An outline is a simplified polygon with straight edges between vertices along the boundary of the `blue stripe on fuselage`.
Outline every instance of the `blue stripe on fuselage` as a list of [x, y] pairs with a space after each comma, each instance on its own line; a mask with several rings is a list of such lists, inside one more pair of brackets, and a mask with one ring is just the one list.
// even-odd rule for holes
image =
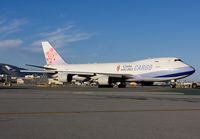
[[164, 75], [153, 77], [155, 78], [168, 77], [176, 77], [181, 76], [190, 75], [195, 72], [191, 71], [187, 71], [189, 72], [184, 72], [172, 74]]
[[155, 72], [147, 73], [136, 75], [135, 74], [135, 78], [141, 79], [142, 78], [164, 78], [184, 76], [190, 75], [195, 72], [195, 69], [193, 67], [189, 66], [186, 67], [178, 68], [170, 70], [164, 70]]

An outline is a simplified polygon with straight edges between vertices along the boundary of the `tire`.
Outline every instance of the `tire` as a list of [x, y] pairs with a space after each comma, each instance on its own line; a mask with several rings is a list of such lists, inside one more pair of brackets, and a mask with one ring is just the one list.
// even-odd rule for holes
[[98, 88], [113, 88], [113, 85], [98, 85]]
[[175, 84], [171, 84], [170, 87], [172, 88], [176, 88], [176, 85]]
[[197, 88], [197, 84], [195, 83], [193, 83], [192, 86], [192, 88]]
[[120, 84], [119, 83], [118, 88], [126, 88], [126, 85], [122, 84]]

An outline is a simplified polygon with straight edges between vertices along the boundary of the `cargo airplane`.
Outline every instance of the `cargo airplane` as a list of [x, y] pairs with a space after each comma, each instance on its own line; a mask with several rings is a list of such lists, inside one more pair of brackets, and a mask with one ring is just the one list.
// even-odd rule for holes
[[47, 65], [43, 66], [28, 65], [29, 66], [45, 69], [41, 71], [30, 71], [24, 70], [21, 72], [35, 72], [48, 73], [53, 75], [51, 76], [59, 81], [64, 82], [70, 82], [74, 80], [85, 82], [97, 82], [99, 87], [113, 87], [114, 84], [118, 84], [118, 88], [125, 88], [127, 82], [134, 82], [139, 83], [143, 85], [151, 85], [155, 82], [162, 82], [171, 81], [171, 87], [175, 88], [175, 81], [182, 78], [186, 77], [194, 73], [195, 69], [189, 65], [184, 63], [181, 59], [172, 57], [160, 58], [155, 58], [136, 61], [135, 62], [115, 63], [81, 64], [70, 64], [66, 63], [50, 44], [49, 42], [42, 42], [42, 45]]

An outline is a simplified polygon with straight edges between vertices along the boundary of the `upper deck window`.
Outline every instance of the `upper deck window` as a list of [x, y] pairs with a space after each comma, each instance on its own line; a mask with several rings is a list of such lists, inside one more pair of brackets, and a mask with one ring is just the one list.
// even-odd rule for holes
[[183, 61], [180, 59], [176, 59], [173, 61]]

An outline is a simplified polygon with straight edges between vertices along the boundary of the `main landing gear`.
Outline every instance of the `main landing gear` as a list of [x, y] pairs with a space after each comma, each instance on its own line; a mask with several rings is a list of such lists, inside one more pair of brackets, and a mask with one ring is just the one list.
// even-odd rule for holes
[[113, 88], [113, 85], [98, 85], [98, 88]]
[[126, 88], [126, 83], [125, 82], [121, 82], [118, 86], [118, 88]]
[[[98, 88], [113, 88], [113, 84], [109, 84], [111, 85], [98, 85]], [[126, 88], [126, 83], [121, 83], [116, 86], [119, 88]]]

